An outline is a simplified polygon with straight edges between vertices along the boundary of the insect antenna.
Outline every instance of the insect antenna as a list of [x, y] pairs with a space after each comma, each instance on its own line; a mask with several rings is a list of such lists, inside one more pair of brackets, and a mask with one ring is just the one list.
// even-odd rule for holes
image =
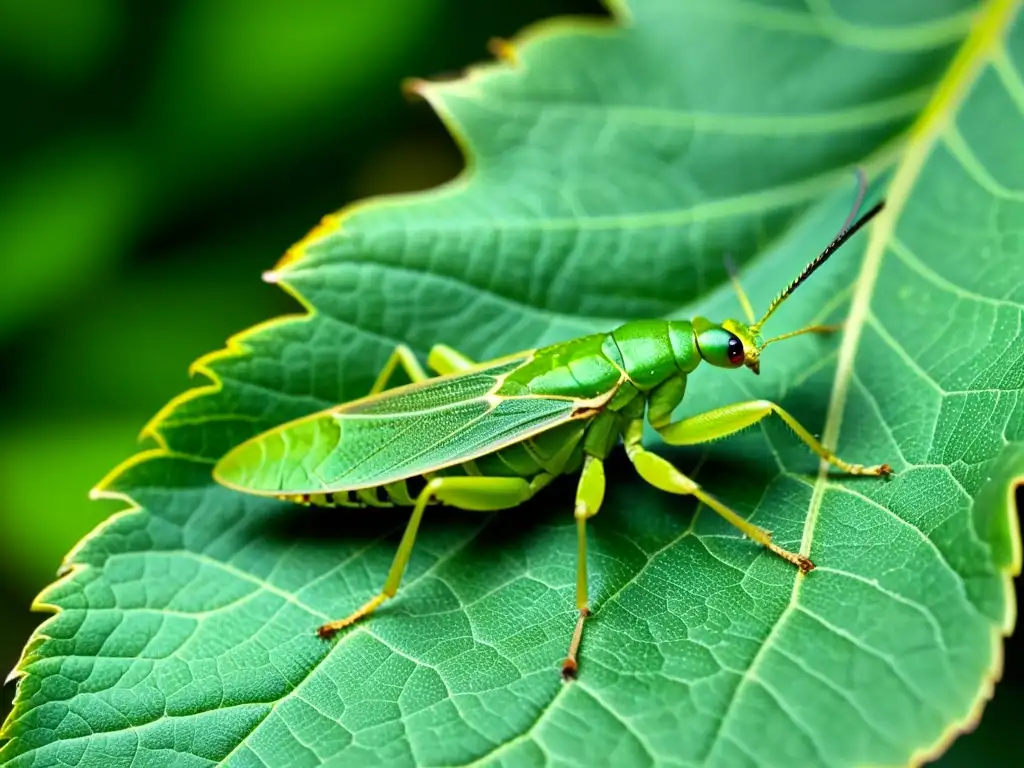
[[866, 174], [862, 167], [855, 167], [855, 174], [858, 182], [857, 193], [854, 203], [840, 231], [841, 232], [849, 228], [856, 218], [859, 212], [867, 193], [868, 182]]
[[763, 317], [755, 324], [751, 326], [752, 330], [758, 330], [784, 301], [823, 264], [844, 244], [883, 209], [885, 201], [880, 201], [851, 225], [842, 229], [829, 245], [814, 259], [808, 263], [798, 276], [771, 302]]
[[736, 265], [730, 254], [726, 253], [723, 259], [727, 273], [749, 324], [753, 324], [755, 320], [753, 308], [746, 293], [743, 288], [738, 276], [738, 270]]

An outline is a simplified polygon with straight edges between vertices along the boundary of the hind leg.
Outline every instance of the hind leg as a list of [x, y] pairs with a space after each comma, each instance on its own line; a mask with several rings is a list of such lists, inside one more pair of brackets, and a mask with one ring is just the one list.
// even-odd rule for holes
[[378, 375], [368, 394], [372, 395], [377, 394], [387, 389], [391, 378], [400, 366], [412, 382], [419, 382], [431, 378], [423, 369], [415, 355], [408, 346], [401, 344], [395, 348]]
[[477, 363], [447, 345], [437, 344], [431, 348], [428, 356], [427, 365], [441, 376], [460, 372], [475, 367]]
[[775, 544], [769, 531], [753, 524], [712, 496], [665, 459], [645, 449], [641, 444], [642, 422], [638, 420], [629, 425], [624, 436], [624, 442], [627, 454], [640, 476], [656, 488], [670, 493], [693, 496], [721, 516], [747, 536], [806, 573], [814, 568], [813, 562], [805, 555], [787, 550]]
[[574, 513], [577, 525], [577, 572], [576, 603], [578, 611], [577, 621], [570, 644], [569, 652], [562, 666], [563, 679], [570, 680], [576, 677], [578, 669], [578, 653], [581, 642], [585, 619], [590, 615], [588, 591], [587, 560], [586, 521], [598, 512], [603, 501], [605, 489], [605, 475], [602, 460], [587, 454], [578, 486]]
[[370, 614], [384, 602], [396, 594], [409, 560], [424, 511], [430, 502], [435, 500], [447, 505], [464, 509], [483, 511], [495, 511], [514, 507], [526, 501], [544, 485], [548, 476], [542, 475], [532, 481], [521, 478], [481, 477], [436, 477], [430, 480], [418, 496], [416, 502], [381, 592], [347, 617], [323, 625], [317, 630], [321, 638], [329, 638], [345, 627]]

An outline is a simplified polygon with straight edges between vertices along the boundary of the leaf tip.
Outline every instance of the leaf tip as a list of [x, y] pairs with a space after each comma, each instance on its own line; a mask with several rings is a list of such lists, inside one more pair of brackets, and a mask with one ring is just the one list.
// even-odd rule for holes
[[514, 43], [503, 38], [497, 37], [492, 37], [487, 44], [488, 51], [496, 58], [504, 62], [513, 66], [518, 66], [519, 61], [517, 49]]
[[401, 85], [401, 91], [408, 101], [414, 101], [427, 100], [425, 92], [430, 86], [430, 82], [423, 78], [415, 77], [409, 77], [402, 80]]
[[6, 686], [19, 680], [26, 675], [25, 671], [16, 666], [10, 670], [4, 679], [3, 686]]
[[[504, 38], [492, 37], [487, 43], [487, 50], [496, 60], [472, 65], [460, 71], [437, 73], [429, 79], [418, 77], [405, 78], [401, 85], [402, 92], [409, 101], [427, 101], [443, 119], [444, 116], [440, 109], [439, 89], [445, 88], [450, 91], [457, 90], [465, 95], [473, 89], [482, 76], [493, 71], [509, 67], [517, 67], [521, 65], [520, 50], [522, 45]], [[523, 32], [524, 37], [530, 36], [530, 32]]]
[[263, 274], [266, 281], [266, 274], [272, 274], [277, 276], [276, 282], [280, 282], [280, 273], [286, 270], [304, 257], [309, 247], [338, 232], [341, 226], [342, 216], [336, 213], [326, 215], [301, 239], [288, 249], [275, 265], [273, 269]]
[[[116, 488], [116, 481], [122, 474], [131, 468], [148, 460], [165, 456], [167, 452], [164, 446], [139, 452], [130, 457], [113, 468], [89, 491], [89, 499], [94, 501], [108, 499], [115, 499], [122, 500], [134, 505], [134, 501], [127, 495]], [[73, 556], [69, 553], [68, 560]]]

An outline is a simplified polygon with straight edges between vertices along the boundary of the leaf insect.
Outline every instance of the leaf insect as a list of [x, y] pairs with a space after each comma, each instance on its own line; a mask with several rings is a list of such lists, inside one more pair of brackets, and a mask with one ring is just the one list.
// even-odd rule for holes
[[[605, 490], [604, 460], [620, 441], [640, 477], [663, 492], [694, 496], [753, 540], [806, 573], [815, 567], [807, 555], [778, 547], [768, 531], [748, 521], [708, 493], [692, 479], [641, 443], [644, 417], [668, 445], [699, 445], [737, 432], [775, 414], [822, 460], [851, 475], [889, 476], [893, 470], [886, 464], [868, 466], [846, 462], [822, 444], [784, 408], [766, 399], [739, 402], [675, 421], [670, 418], [683, 399], [688, 375], [703, 362], [728, 371], [745, 367], [759, 374], [762, 351], [771, 344], [803, 334], [829, 332], [833, 327], [813, 325], [769, 338], [761, 337], [762, 327], [784, 301], [883, 207], [881, 201], [853, 223], [864, 187], [841, 233], [769, 304], [765, 314], [756, 322], [748, 297], [731, 274], [746, 320], [632, 320], [612, 330], [478, 364], [443, 344], [431, 349], [426, 364], [439, 376], [429, 377], [409, 347], [397, 346], [367, 396], [275, 427], [235, 447], [216, 464], [213, 475], [221, 485], [251, 494], [328, 507], [413, 507], [410, 517], [381, 592], [346, 617], [320, 626], [318, 634], [325, 639], [369, 614], [397, 593], [426, 507], [438, 503], [467, 510], [492, 511], [514, 508], [528, 500], [559, 476], [580, 471], [574, 513], [577, 526], [577, 620], [561, 673], [566, 680], [575, 678], [584, 623], [589, 615], [586, 522], [600, 510]], [[411, 384], [387, 390], [392, 375], [400, 365], [409, 376]]]

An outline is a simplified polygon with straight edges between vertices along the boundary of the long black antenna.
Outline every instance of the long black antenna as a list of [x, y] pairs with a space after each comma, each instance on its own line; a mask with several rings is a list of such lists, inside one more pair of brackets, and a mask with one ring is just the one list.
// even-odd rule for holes
[[752, 327], [758, 330], [771, 315], [784, 301], [846, 242], [883, 209], [885, 202], [881, 201], [874, 206], [852, 224], [842, 230], [834, 239], [816, 258], [806, 265], [802, 271], [770, 304], [764, 316]]
[[857, 178], [857, 195], [853, 205], [840, 231], [844, 231], [852, 224], [860, 210], [867, 193], [868, 185], [868, 181], [866, 173], [859, 165], [854, 171]]

